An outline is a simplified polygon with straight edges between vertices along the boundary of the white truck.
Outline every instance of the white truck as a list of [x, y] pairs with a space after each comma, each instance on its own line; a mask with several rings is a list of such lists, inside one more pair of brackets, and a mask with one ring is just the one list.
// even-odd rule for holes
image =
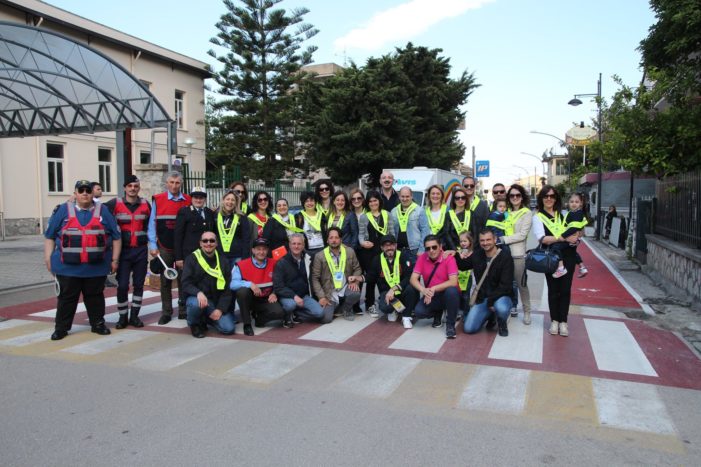
[[462, 184], [463, 175], [459, 173], [435, 168], [419, 167], [415, 167], [411, 169], [385, 169], [393, 173], [394, 177], [394, 187], [397, 192], [403, 187], [407, 186], [412, 189], [414, 201], [420, 206], [424, 206], [427, 202], [427, 191], [431, 185], [439, 185], [443, 187], [445, 194], [444, 202], [448, 203], [450, 199], [450, 194], [453, 188]]

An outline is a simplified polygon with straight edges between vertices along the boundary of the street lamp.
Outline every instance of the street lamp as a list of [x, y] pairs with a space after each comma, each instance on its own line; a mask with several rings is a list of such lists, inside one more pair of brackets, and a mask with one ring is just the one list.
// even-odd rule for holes
[[[533, 154], [525, 152], [520, 152], [520, 154], [529, 156], [534, 158], [540, 162], [541, 164], [545, 164], [545, 163], [542, 158]], [[545, 177], [546, 170], [544, 165], [541, 166], [543, 177]]]
[[567, 142], [559, 137], [552, 134], [538, 131], [534, 130], [531, 130], [530, 133], [535, 134], [539, 134], [549, 136], [556, 139], [560, 142], [562, 147], [567, 147], [568, 171], [568, 177], [570, 181], [570, 188], [572, 184], [571, 176], [572, 178], [572, 171], [571, 156], [569, 148]]
[[[576, 106], [583, 104], [579, 97], [596, 97], [597, 109], [598, 130], [599, 142], [603, 142], [601, 95], [602, 89], [602, 75], [600, 72], [597, 84], [597, 93], [579, 94], [575, 94], [573, 99], [568, 102], [569, 105]], [[603, 184], [602, 169], [603, 152], [599, 155], [597, 181], [598, 186], [597, 203], [597, 215], [596, 240], [601, 240], [602, 221], [603, 191], [602, 182]]]

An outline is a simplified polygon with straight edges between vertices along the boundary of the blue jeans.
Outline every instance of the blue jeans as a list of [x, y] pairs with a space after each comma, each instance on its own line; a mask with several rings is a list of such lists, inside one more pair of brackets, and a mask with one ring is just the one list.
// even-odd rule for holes
[[323, 317], [324, 312], [320, 304], [309, 295], [307, 295], [302, 298], [304, 303], [302, 307], [298, 307], [297, 303], [291, 298], [280, 298], [279, 300], [280, 304], [285, 312], [285, 316], [289, 316], [293, 311], [298, 317], [304, 321], [313, 320], [319, 320]]
[[433, 318], [436, 312], [447, 311], [446, 324], [451, 325], [455, 324], [460, 302], [460, 293], [457, 287], [449, 287], [443, 291], [436, 293], [431, 300], [430, 304], [426, 305], [422, 297], [419, 299], [414, 309], [414, 314], [417, 319], [428, 318]]
[[[473, 305], [464, 321], [464, 332], [468, 334], [473, 334], [479, 332], [483, 325], [485, 323], [492, 312], [487, 305], [487, 299]], [[507, 296], [503, 296], [495, 301], [494, 306], [497, 318], [505, 321], [508, 319], [510, 311], [512, 305], [511, 298]]]
[[188, 325], [192, 326], [197, 325], [201, 322], [203, 312], [206, 313], [208, 324], [213, 324], [219, 333], [226, 335], [234, 334], [236, 321], [234, 315], [223, 310], [219, 320], [212, 320], [208, 318], [215, 309], [214, 303], [210, 300], [208, 300], [207, 308], [201, 309], [196, 296], [189, 296], [186, 301], [187, 319]]

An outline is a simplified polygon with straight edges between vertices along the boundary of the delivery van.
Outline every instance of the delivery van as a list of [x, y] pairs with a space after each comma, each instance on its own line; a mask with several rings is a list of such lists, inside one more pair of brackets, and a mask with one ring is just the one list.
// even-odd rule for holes
[[452, 189], [462, 184], [463, 175], [462, 174], [441, 169], [424, 167], [415, 167], [411, 169], [385, 169], [393, 173], [394, 177], [394, 188], [397, 192], [403, 187], [408, 186], [412, 191], [414, 201], [420, 206], [427, 204], [427, 191], [431, 185], [438, 185], [442, 186], [445, 193], [445, 202], [449, 204]]

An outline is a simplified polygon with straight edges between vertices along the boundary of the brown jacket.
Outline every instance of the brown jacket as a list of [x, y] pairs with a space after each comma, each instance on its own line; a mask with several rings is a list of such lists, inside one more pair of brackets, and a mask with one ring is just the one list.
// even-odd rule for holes
[[[325, 298], [330, 298], [333, 294], [334, 289], [332, 276], [325, 257], [323, 250], [315, 254], [311, 268], [311, 284], [312, 290], [318, 299]], [[345, 249], [347, 257], [346, 256], [345, 274], [346, 278], [350, 276], [362, 276], [362, 271], [358, 259], [353, 249], [342, 244], [341, 248]]]

